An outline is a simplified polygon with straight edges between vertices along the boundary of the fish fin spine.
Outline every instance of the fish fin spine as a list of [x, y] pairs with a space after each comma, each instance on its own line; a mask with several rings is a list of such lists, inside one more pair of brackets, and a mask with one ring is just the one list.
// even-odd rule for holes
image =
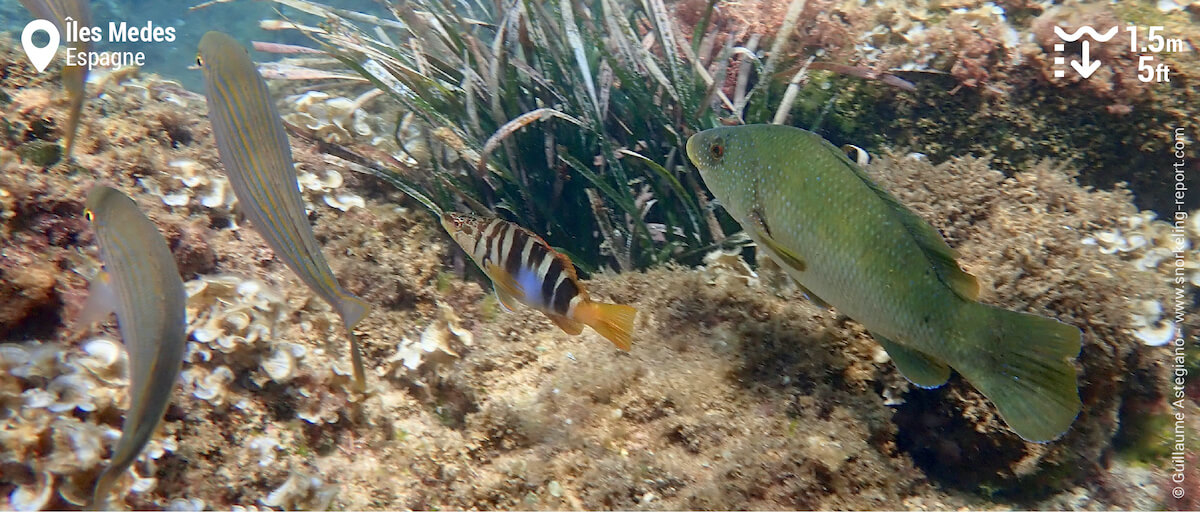
[[980, 314], [985, 316], [973, 345], [974, 355], [963, 359], [955, 368], [970, 382], [995, 404], [1005, 422], [1026, 441], [1049, 442], [1061, 436], [1073, 422], [1082, 407], [1077, 386], [1077, 371], [1070, 359], [1078, 356], [1081, 346], [1081, 333], [1078, 328], [1046, 317], [1010, 311], [985, 305], [978, 305]]
[[626, 305], [588, 301], [578, 305], [574, 313], [575, 320], [591, 327], [598, 333], [608, 339], [621, 350], [628, 351], [631, 347], [633, 325], [637, 312], [636, 308]]

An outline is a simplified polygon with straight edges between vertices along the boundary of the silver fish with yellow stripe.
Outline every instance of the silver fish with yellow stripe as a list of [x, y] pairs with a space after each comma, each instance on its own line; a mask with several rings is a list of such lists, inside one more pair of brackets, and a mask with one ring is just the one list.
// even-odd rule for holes
[[[92, 20], [89, 2], [85, 0], [19, 0], [34, 17], [47, 20], [55, 24], [61, 34], [67, 34], [66, 25], [68, 18], [81, 27], [92, 27]], [[64, 131], [63, 158], [69, 158], [73, 150], [85, 96], [85, 86], [89, 69], [84, 66], [70, 66], [64, 65], [62, 69], [62, 81], [68, 97], [68, 116], [67, 125]], [[65, 43], [77, 55], [91, 51], [91, 43], [86, 41], [69, 41]]]
[[122, 433], [108, 467], [99, 477], [95, 486], [92, 508], [108, 509], [107, 502], [114, 483], [130, 466], [150, 438], [166, 411], [175, 382], [178, 378], [186, 345], [186, 295], [174, 258], [160, 232], [128, 196], [110, 187], [98, 185], [89, 192], [84, 215], [91, 223], [95, 232], [105, 269], [93, 282], [81, 319], [85, 323], [101, 320], [115, 307], [120, 330], [130, 361], [130, 405], [125, 417]]
[[623, 350], [629, 350], [636, 309], [627, 305], [600, 303], [592, 300], [578, 278], [574, 266], [566, 256], [554, 250], [538, 235], [513, 223], [495, 218], [489, 219], [461, 213], [445, 213], [440, 217], [443, 227], [493, 282], [496, 295], [502, 305], [512, 311], [519, 302], [542, 312], [564, 331], [573, 336], [581, 333], [584, 325], [589, 326]]
[[276, 254], [311, 289], [336, 309], [345, 325], [351, 344], [355, 383], [360, 390], [365, 389], [365, 373], [359, 344], [351, 329], [368, 314], [369, 306], [365, 301], [344, 289], [334, 276], [315, 238], [304, 207], [285, 130], [266, 85], [245, 48], [225, 33], [210, 31], [201, 38], [198, 60], [206, 82], [208, 111], [221, 159], [242, 211]]

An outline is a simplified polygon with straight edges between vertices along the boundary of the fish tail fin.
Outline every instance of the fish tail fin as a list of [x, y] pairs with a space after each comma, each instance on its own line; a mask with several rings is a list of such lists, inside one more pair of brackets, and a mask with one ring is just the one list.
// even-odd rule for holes
[[362, 355], [361, 345], [351, 329], [347, 326], [346, 330], [351, 346], [351, 354], [353, 371], [354, 387], [354, 391], [362, 393], [366, 391], [365, 365]]
[[637, 312], [636, 308], [627, 305], [603, 303], [588, 301], [578, 305], [574, 316], [576, 320], [591, 327], [598, 333], [613, 342], [619, 349], [627, 351], [631, 348], [631, 335], [635, 318]]
[[82, 107], [86, 97], [86, 83], [87, 69], [79, 66], [64, 66], [62, 73], [62, 80], [66, 86], [70, 103], [69, 108], [68, 120], [64, 135], [65, 140], [62, 160], [66, 161], [71, 157], [77, 138], [77, 134], [82, 111]]
[[1061, 436], [1079, 414], [1081, 404], [1076, 381], [1076, 368], [1068, 360], [1077, 356], [1081, 347], [1081, 333], [1078, 328], [1049, 318], [982, 305], [978, 305], [987, 320], [979, 325], [983, 328], [975, 341], [978, 348], [974, 358], [969, 358], [955, 367], [996, 406], [1002, 417], [1013, 430], [1025, 440], [1036, 442], [1049, 442]]
[[120, 471], [116, 471], [116, 467], [111, 465], [101, 473], [95, 484], [92, 502], [87, 506], [87, 510], [92, 511], [105, 511], [110, 509], [109, 502], [109, 496], [116, 481], [127, 467], [122, 466]]
[[340, 301], [338, 307], [339, 314], [348, 330], [356, 325], [370, 313], [370, 305], [363, 299], [355, 295], [342, 291]]
[[345, 326], [347, 335], [351, 345], [351, 354], [353, 370], [354, 386], [357, 392], [364, 392], [366, 388], [365, 366], [362, 356], [362, 352], [360, 344], [352, 329], [356, 325], [369, 314], [370, 306], [366, 301], [359, 297], [344, 291], [338, 305], [339, 314]]

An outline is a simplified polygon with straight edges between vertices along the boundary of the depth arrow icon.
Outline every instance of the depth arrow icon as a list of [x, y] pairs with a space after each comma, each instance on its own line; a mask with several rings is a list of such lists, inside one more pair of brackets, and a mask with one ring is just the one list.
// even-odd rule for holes
[[1088, 78], [1100, 67], [1101, 63], [1098, 59], [1094, 61], [1090, 60], [1089, 49], [1090, 48], [1089, 41], [1085, 40], [1082, 43], [1082, 62], [1073, 60], [1069, 63], [1084, 79]]

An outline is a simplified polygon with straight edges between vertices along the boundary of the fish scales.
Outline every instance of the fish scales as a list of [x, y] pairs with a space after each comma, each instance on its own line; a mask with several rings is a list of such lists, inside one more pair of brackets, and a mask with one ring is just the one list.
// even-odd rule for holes
[[107, 291], [93, 290], [86, 312], [108, 301], [101, 298], [111, 294], [118, 319], [118, 324], [130, 361], [130, 405], [124, 420], [122, 434], [107, 469], [97, 479], [92, 507], [107, 509], [107, 497], [113, 484], [132, 463], [150, 438], [166, 410], [180, 370], [186, 346], [186, 293], [174, 259], [165, 241], [153, 223], [145, 217], [131, 199], [115, 189], [101, 185], [93, 188], [88, 194], [85, 215], [93, 225], [105, 268], [94, 287]]
[[222, 162], [243, 212], [267, 243], [292, 271], [314, 292], [338, 311], [350, 340], [356, 385], [361, 389], [365, 387], [365, 373], [358, 342], [350, 330], [369, 312], [366, 302], [344, 289], [333, 274], [313, 234], [299, 189], [290, 147], [282, 122], [266, 85], [245, 48], [228, 35], [218, 32], [207, 32], [200, 41], [198, 62], [206, 80], [208, 109]]
[[636, 310], [630, 306], [593, 302], [579, 280], [573, 265], [567, 257], [553, 250], [541, 237], [518, 225], [499, 219], [488, 219], [462, 213], [444, 213], [441, 217], [444, 228], [495, 284], [496, 296], [504, 307], [513, 311], [517, 302], [527, 305], [545, 314], [566, 332], [573, 335], [581, 332], [583, 325], [588, 325], [622, 349], [628, 349]]
[[877, 186], [846, 155], [816, 134], [792, 127], [770, 125], [713, 128], [695, 135], [687, 142], [687, 152], [711, 191], [761, 249], [780, 264], [816, 300], [830, 304], [868, 328], [909, 380], [923, 387], [941, 386], [949, 377], [952, 366], [996, 404], [1003, 418], [1021, 436], [1034, 442], [1058, 438], [1076, 417], [1080, 407], [1073, 366], [1067, 360], [1080, 352], [1080, 330], [1048, 318], [1008, 311], [976, 302], [978, 283], [955, 264], [956, 254], [934, 229]]

